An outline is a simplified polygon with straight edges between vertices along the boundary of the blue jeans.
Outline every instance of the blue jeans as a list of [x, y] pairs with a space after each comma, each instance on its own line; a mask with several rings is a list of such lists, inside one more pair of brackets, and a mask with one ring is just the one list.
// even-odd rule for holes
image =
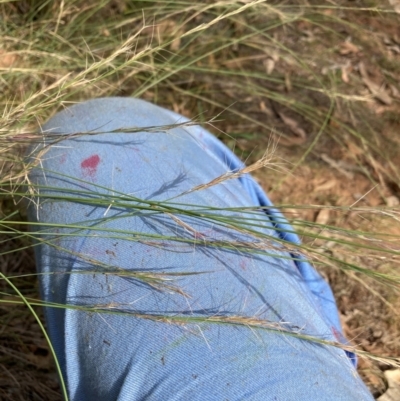
[[[141, 100], [126, 98], [94, 99], [57, 113], [43, 128], [49, 138], [39, 148], [53, 142], [30, 177], [40, 193], [29, 208], [30, 219], [42, 229], [36, 248], [42, 296], [48, 302], [73, 306], [69, 308], [45, 308], [48, 330], [59, 361], [71, 400], [195, 400], [202, 401], [231, 400], [373, 400], [355, 370], [355, 356], [338, 348], [290, 336], [285, 330], [333, 341], [344, 341], [333, 296], [328, 285], [307, 261], [286, 251], [275, 239], [298, 243], [298, 238], [255, 181], [248, 175], [195, 191], [190, 190], [241, 167], [242, 163], [216, 138], [199, 126], [165, 127], [187, 121], [181, 116]], [[271, 239], [262, 243], [248, 231], [255, 228]], [[253, 317], [269, 323], [270, 329], [254, 327]], [[242, 207], [256, 207], [251, 215], [243, 211]], [[59, 141], [56, 134], [72, 134]], [[233, 227], [234, 223], [242, 224], [241, 230]]]

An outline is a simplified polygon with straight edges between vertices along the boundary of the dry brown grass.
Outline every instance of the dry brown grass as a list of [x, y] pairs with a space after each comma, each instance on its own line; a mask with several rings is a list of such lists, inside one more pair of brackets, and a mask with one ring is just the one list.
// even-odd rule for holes
[[[88, 98], [104, 96], [139, 96], [201, 122], [213, 121], [207, 126], [252, 167], [262, 157], [272, 138], [278, 144], [274, 156], [286, 162], [286, 173], [256, 172], [256, 177], [301, 233], [307, 246], [335, 259], [328, 265], [315, 262], [334, 288], [347, 336], [363, 350], [384, 356], [399, 357], [398, 283], [383, 285], [359, 272], [345, 269], [341, 262], [363, 267], [378, 273], [398, 276], [399, 259], [400, 133], [400, 39], [398, 29], [399, 17], [387, 2], [375, 0], [357, 2], [342, 0], [323, 2], [302, 0], [282, 1], [131, 2], [120, 0], [88, 1], [4, 1], [0, 3], [0, 100], [3, 110], [0, 123], [1, 221], [1, 271], [6, 277], [35, 273], [31, 243], [18, 233], [24, 232], [26, 216], [17, 196], [12, 196], [26, 176], [26, 165], [20, 160], [23, 149], [36, 135], [37, 128], [59, 109]], [[27, 309], [15, 302], [11, 288], [2, 279], [0, 311], [1, 327], [0, 344], [0, 398], [6, 400], [52, 400], [61, 399], [50, 354], [39, 327]], [[378, 361], [360, 362], [360, 373], [376, 396], [386, 388], [382, 372], [388, 367]], [[36, 276], [12, 279], [25, 297], [38, 298]], [[364, 240], [380, 249], [373, 250], [341, 243], [338, 239]], [[339, 234], [332, 227], [344, 229]], [[331, 240], [321, 240], [325, 233]]]

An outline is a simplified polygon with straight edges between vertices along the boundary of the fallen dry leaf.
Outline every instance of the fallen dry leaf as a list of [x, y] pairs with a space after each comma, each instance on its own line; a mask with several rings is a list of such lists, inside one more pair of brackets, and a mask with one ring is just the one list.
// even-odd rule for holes
[[181, 39], [179, 35], [177, 35], [176, 39], [174, 39], [171, 43], [170, 47], [172, 51], [176, 51], [179, 50], [181, 43]]
[[387, 105], [391, 105], [392, 103], [392, 99], [386, 91], [385, 91], [383, 86], [377, 84], [370, 79], [366, 70], [365, 66], [363, 62], [360, 62], [358, 66], [360, 74], [364, 83], [374, 97], [381, 101], [383, 103]]
[[346, 41], [340, 44], [339, 54], [343, 55], [356, 54], [360, 51], [358, 47], [352, 43], [348, 41]]
[[14, 54], [0, 49], [0, 68], [10, 68], [17, 60], [17, 55]]
[[386, 201], [387, 205], [387, 206], [391, 207], [395, 207], [400, 205], [400, 200], [395, 196], [394, 195], [387, 197]]
[[392, 93], [392, 96], [396, 98], [400, 98], [400, 92], [397, 88], [397, 87], [393, 85], [389, 85], [390, 88]]
[[341, 70], [342, 74], [342, 78], [344, 82], [348, 83], [350, 80], [349, 75], [353, 70], [354, 69], [350, 61], [346, 61], [348, 62], [343, 66]]
[[177, 25], [175, 21], [174, 21], [170, 19], [157, 24], [157, 30], [160, 43], [162, 43], [162, 37], [165, 36], [171, 36], [176, 38], [171, 42], [170, 47], [172, 51], [177, 51], [180, 47], [181, 43], [181, 39], [180, 30]]
[[341, 77], [343, 81], [343, 82], [348, 83], [349, 83], [349, 79], [348, 75], [347, 70], [346, 68], [342, 67], [341, 72]]
[[388, 108], [389, 107], [381, 105], [383, 106], [379, 106], [375, 107], [374, 112], [375, 110], [375, 114], [379, 115], [384, 113], [388, 111]]
[[326, 225], [328, 222], [330, 218], [330, 210], [328, 209], [323, 209], [321, 210], [320, 210], [316, 217], [315, 222], [318, 224], [322, 225]]
[[[306, 139], [306, 132], [300, 127], [299, 126], [297, 121], [287, 116], [282, 112], [277, 113], [286, 126], [297, 136], [299, 137], [298, 141], [295, 142], [297, 143], [303, 143]], [[300, 141], [302, 142], [297, 142]]]
[[355, 143], [353, 138], [349, 137], [348, 135], [344, 135], [344, 141], [347, 147], [347, 152], [345, 153], [349, 156], [352, 156], [352, 160], [353, 159], [358, 156], [362, 156], [365, 154], [365, 150], [363, 149]]
[[389, 0], [389, 2], [392, 6], [395, 12], [399, 14], [400, 14], [400, 0]]
[[275, 61], [271, 58], [265, 59], [263, 63], [266, 69], [267, 74], [269, 75], [273, 72], [275, 65]]
[[388, 384], [388, 388], [386, 392], [376, 400], [379, 401], [399, 401], [400, 399], [400, 369], [395, 369], [397, 370], [388, 370], [384, 372], [384, 375], [386, 379]]
[[264, 101], [261, 101], [260, 104], [260, 110], [263, 112], [268, 116], [272, 118], [273, 114], [272, 110], [268, 107], [266, 105]]
[[334, 179], [330, 179], [332, 180], [329, 180], [320, 185], [316, 186], [314, 189], [314, 191], [318, 192], [321, 191], [326, 191], [333, 188], [337, 185], [337, 181]]

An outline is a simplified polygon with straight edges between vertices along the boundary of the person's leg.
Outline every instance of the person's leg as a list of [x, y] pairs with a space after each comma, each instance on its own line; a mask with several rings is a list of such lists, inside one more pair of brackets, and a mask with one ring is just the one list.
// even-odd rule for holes
[[[166, 130], [136, 130], [132, 133], [112, 132], [124, 128], [165, 126], [185, 121], [181, 116], [137, 99], [111, 98], [94, 100], [74, 106], [56, 115], [43, 129], [47, 132], [70, 134], [88, 132], [104, 132], [97, 135], [71, 136], [51, 146], [29, 178], [39, 189], [39, 195], [29, 210], [32, 222], [42, 225], [41, 243], [36, 248], [37, 265], [41, 276], [42, 295], [46, 301], [79, 306], [83, 310], [47, 308], [46, 313], [49, 332], [57, 353], [72, 400], [289, 400], [368, 400], [372, 399], [356, 373], [351, 361], [342, 350], [290, 336], [281, 331], [294, 331], [332, 341], [340, 329], [331, 290], [306, 261], [295, 263], [289, 253], [278, 250], [273, 238], [282, 237], [280, 230], [289, 228], [277, 211], [254, 213], [252, 225], [272, 239], [261, 244], [244, 229], [240, 232], [227, 225], [246, 217], [241, 211], [210, 211], [210, 209], [271, 205], [268, 198], [250, 177], [227, 181], [200, 191], [189, 191], [241, 165], [235, 156], [201, 127], [183, 127]], [[255, 318], [271, 322], [271, 330], [250, 328]], [[173, 281], [153, 282], [161, 274]], [[297, 241], [296, 237], [286, 235], [285, 240]], [[164, 201], [175, 202], [169, 207]]]

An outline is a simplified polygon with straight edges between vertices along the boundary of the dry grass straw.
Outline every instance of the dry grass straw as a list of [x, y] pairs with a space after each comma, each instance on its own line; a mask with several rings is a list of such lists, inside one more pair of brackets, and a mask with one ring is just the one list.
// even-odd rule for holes
[[[0, 399], [25, 400], [28, 393], [43, 399], [57, 399], [49, 365], [36, 375], [30, 360], [31, 350], [45, 349], [38, 325], [30, 339], [25, 336], [29, 329], [18, 322], [18, 314], [13, 306], [24, 302], [32, 311], [26, 315], [39, 314], [31, 246], [32, 233], [27, 232], [26, 217], [21, 201], [26, 194], [21, 184], [25, 184], [31, 167], [22, 156], [28, 144], [53, 143], [62, 139], [36, 129], [58, 110], [85, 99], [104, 96], [139, 96], [176, 111], [206, 125], [248, 162], [247, 166], [190, 190], [198, 191], [265, 167], [279, 170], [266, 186], [272, 195], [299, 178], [301, 168], [329, 164], [338, 175], [353, 180], [362, 178], [378, 194], [379, 202], [367, 204], [372, 195], [368, 191], [349, 203], [337, 204], [331, 199], [320, 199], [325, 206], [290, 202], [280, 205], [305, 242], [298, 247], [282, 242], [277, 247], [310, 258], [340, 294], [349, 276], [356, 284], [350, 289], [354, 294], [362, 288], [380, 302], [382, 324], [396, 334], [400, 323], [394, 313], [398, 301], [399, 213], [395, 199], [399, 197], [400, 162], [396, 153], [400, 146], [393, 136], [398, 126], [398, 60], [393, 49], [400, 46], [391, 28], [397, 26], [395, 15], [380, 2], [370, 1], [355, 8], [350, 1], [314, 5], [314, 1], [269, 2], [263, 1], [151, 2], [131, 2], [120, 0], [70, 1], [1, 1], [0, 6], [0, 100], [3, 110], [0, 121], [1, 222], [3, 274], [1, 285], [2, 354], [0, 358], [7, 380]], [[216, 211], [208, 210], [207, 220], [255, 237], [252, 243], [215, 243], [210, 245], [254, 252], [275, 251], [270, 239], [260, 235], [251, 210], [242, 210], [245, 220], [221, 218]], [[205, 241], [184, 219], [185, 214], [178, 204], [146, 204], [149, 209], [168, 216], [192, 235], [188, 242]], [[377, 371], [383, 362], [398, 366], [399, 344], [393, 344], [370, 353], [366, 344], [351, 349], [373, 360]], [[269, 323], [247, 318], [210, 316], [207, 322], [271, 328]], [[162, 290], [186, 293], [173, 283], [173, 278], [144, 274], [139, 278]], [[335, 218], [333, 224], [297, 217], [318, 214], [325, 209]], [[142, 316], [171, 323], [190, 324], [179, 317]], [[103, 201], [109, 205], [126, 202], [124, 193]], [[374, 65], [368, 64], [368, 55], [378, 52], [381, 58]], [[140, 237], [140, 241], [162, 246], [161, 239]], [[382, 391], [382, 381], [374, 385], [366, 375], [367, 381], [373, 391]], [[204, 210], [194, 210], [191, 215], [204, 220]], [[148, 127], [149, 133], [174, 127]], [[117, 274], [118, 266], [102, 266]], [[108, 313], [116, 306], [98, 308]], [[111, 238], [122, 233], [103, 232]], [[345, 304], [350, 317], [351, 300]]]

